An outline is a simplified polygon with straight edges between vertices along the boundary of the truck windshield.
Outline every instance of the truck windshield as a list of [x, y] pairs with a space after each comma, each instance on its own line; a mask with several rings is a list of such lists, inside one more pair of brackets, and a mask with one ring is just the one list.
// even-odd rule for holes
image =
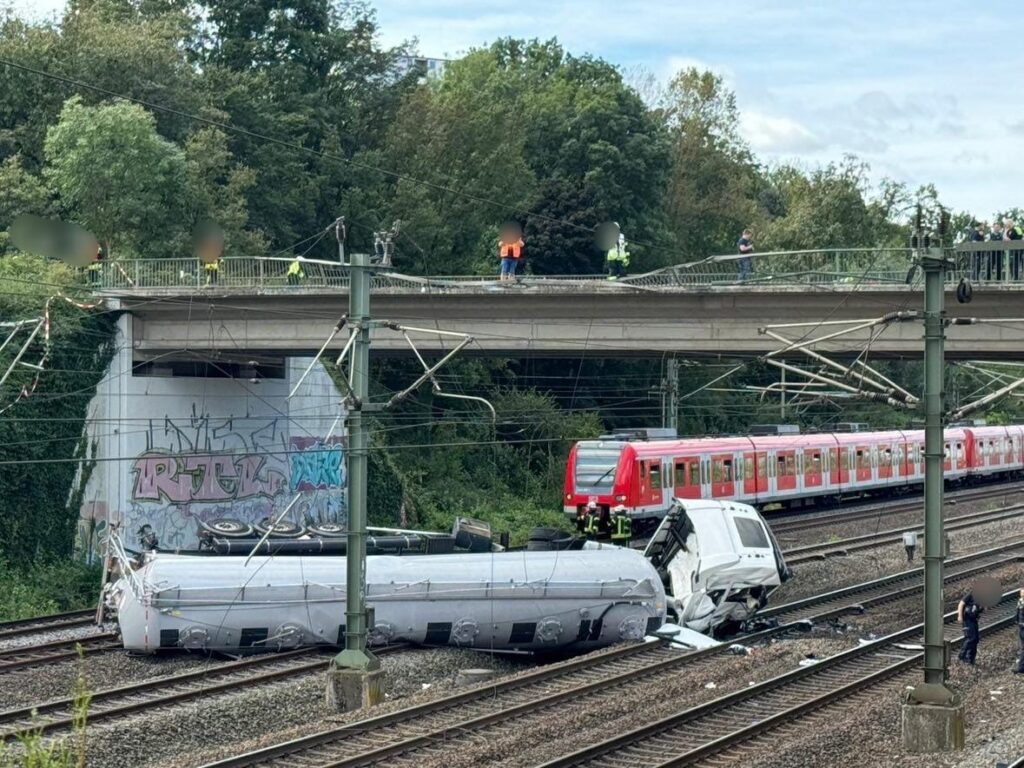
[[577, 448], [575, 470], [575, 485], [578, 492], [601, 494], [611, 493], [619, 460], [623, 447], [622, 443], [581, 442]]

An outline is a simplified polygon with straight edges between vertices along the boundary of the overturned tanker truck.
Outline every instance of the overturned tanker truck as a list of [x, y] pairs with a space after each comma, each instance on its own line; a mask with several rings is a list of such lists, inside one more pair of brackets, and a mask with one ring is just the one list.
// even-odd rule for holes
[[[644, 552], [571, 537], [532, 543], [527, 551], [469, 551], [446, 554], [371, 554], [367, 556], [367, 602], [373, 611], [369, 641], [371, 647], [399, 642], [500, 651], [574, 653], [644, 637], [660, 627], [669, 613], [677, 623], [710, 635], [751, 618], [788, 574], [778, 547], [756, 509], [739, 503], [689, 500], [675, 504]], [[125, 649], [142, 654], [174, 649], [244, 653], [343, 643], [345, 609], [345, 556], [312, 553], [344, 550], [341, 541], [325, 544], [314, 539], [292, 539], [276, 547], [272, 539], [253, 557], [214, 552], [247, 551], [248, 542], [229, 545], [214, 536], [207, 554], [174, 554], [151, 549], [134, 558], [118, 546], [121, 576], [106, 592], [106, 606], [116, 614]], [[478, 536], [468, 548], [480, 549]], [[404, 535], [392, 531], [388, 541]]]

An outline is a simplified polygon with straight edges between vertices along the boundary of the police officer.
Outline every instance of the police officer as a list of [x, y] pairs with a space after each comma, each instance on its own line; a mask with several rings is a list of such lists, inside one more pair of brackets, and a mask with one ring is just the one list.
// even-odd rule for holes
[[623, 545], [627, 544], [631, 536], [631, 520], [629, 517], [625, 506], [620, 504], [613, 508], [611, 511], [612, 516], [610, 521], [612, 541]]
[[957, 617], [963, 628], [963, 642], [958, 657], [960, 661], [973, 666], [976, 660], [978, 642], [980, 638], [979, 621], [980, 614], [984, 611], [982, 607], [976, 603], [972, 593], [968, 591], [958, 604]]
[[1019, 591], [1016, 615], [1018, 629], [1019, 649], [1016, 669], [1014, 670], [1016, 674], [1024, 674], [1024, 588]]

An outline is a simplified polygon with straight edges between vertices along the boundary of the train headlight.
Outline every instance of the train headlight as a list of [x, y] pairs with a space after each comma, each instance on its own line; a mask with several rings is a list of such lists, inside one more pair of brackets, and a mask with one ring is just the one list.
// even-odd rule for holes
[[565, 494], [565, 498], [567, 501], [571, 501], [573, 496], [573, 494], [571, 493], [567, 493]]
[[626, 501], [626, 496], [622, 494], [618, 495], [616, 495], [615, 500], [620, 503], [622, 503]]

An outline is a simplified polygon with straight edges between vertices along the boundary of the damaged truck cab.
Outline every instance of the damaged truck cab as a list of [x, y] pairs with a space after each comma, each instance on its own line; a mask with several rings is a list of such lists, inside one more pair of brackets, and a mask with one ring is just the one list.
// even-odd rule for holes
[[751, 506], [737, 502], [694, 499], [674, 499], [670, 510], [648, 543], [644, 553], [659, 573], [669, 595], [668, 606], [679, 625], [701, 633], [722, 636], [734, 632], [767, 603], [768, 596], [790, 577], [780, 547], [760, 514]]

